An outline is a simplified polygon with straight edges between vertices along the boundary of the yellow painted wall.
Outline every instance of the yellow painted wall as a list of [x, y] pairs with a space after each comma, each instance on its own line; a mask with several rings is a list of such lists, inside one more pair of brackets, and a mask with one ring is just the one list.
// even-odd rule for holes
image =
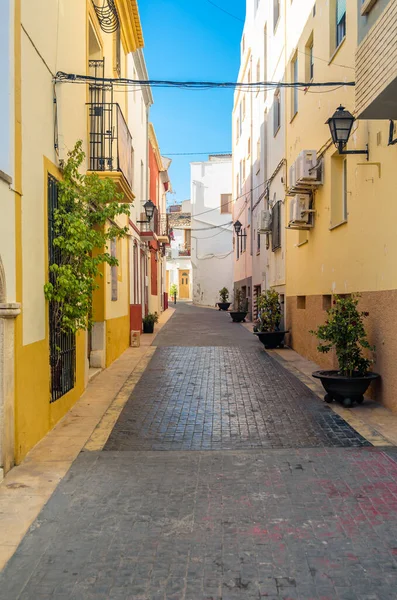
[[[87, 88], [81, 85], [56, 85], [57, 95], [59, 146], [58, 154], [54, 147], [54, 103], [53, 76], [59, 70], [74, 73], [85, 73], [87, 69], [87, 43], [88, 21], [92, 9], [91, 0], [59, 0], [58, 4], [50, 0], [40, 0], [40, 10], [29, 0], [15, 0], [15, 177], [14, 186], [17, 191], [15, 203], [15, 297], [22, 307], [22, 314], [16, 319], [15, 336], [15, 427], [16, 461], [20, 462], [26, 454], [72, 406], [83, 392], [86, 366], [86, 332], [79, 333], [76, 342], [76, 385], [70, 392], [55, 402], [50, 404], [50, 383], [48, 307], [44, 297], [43, 287], [48, 275], [47, 218], [47, 171], [60, 178], [57, 165], [60, 158], [67, 159], [67, 150], [72, 148], [77, 140], [83, 139], [83, 148], [87, 151]], [[128, 288], [128, 263], [127, 240], [123, 240], [122, 276], [119, 299], [113, 306], [107, 302], [110, 291], [105, 268], [102, 298], [95, 307], [102, 318], [107, 318], [107, 336], [108, 344], [106, 361], [109, 365], [129, 344]], [[113, 36], [102, 34], [103, 50], [106, 60], [108, 76], [113, 76]], [[123, 109], [126, 104], [126, 93], [117, 98]], [[125, 73], [125, 57], [122, 52], [122, 69]]]
[[[388, 121], [356, 121], [347, 149], [364, 149], [369, 142], [370, 158], [368, 164], [365, 156], [355, 155], [347, 156], [347, 222], [331, 230], [331, 207], [332, 187], [335, 183], [335, 174], [331, 170], [332, 156], [337, 156], [336, 148], [332, 145], [324, 154], [324, 185], [319, 187], [315, 197], [315, 228], [306, 234], [295, 231], [287, 231], [287, 296], [386, 290], [395, 289], [397, 285], [397, 271], [395, 260], [397, 253], [397, 237], [395, 233], [395, 224], [397, 217], [397, 206], [394, 189], [394, 174], [397, 161], [397, 147], [387, 147]], [[312, 34], [314, 38], [314, 81], [349, 81], [355, 79], [354, 60], [357, 36], [356, 25], [357, 2], [347, 2], [347, 36], [330, 63], [330, 8], [327, 0], [318, 0], [315, 17], [309, 19], [298, 44], [299, 80], [304, 80], [306, 43]], [[302, 149], [320, 149], [330, 138], [329, 129], [325, 122], [334, 112], [341, 102], [350, 112], [354, 112], [354, 88], [344, 86], [334, 91], [319, 93], [317, 89], [299, 93], [298, 113], [291, 122], [291, 94], [287, 94], [287, 153], [288, 165], [292, 164]], [[300, 242], [307, 238], [308, 242], [300, 246]], [[291, 57], [297, 52], [294, 48]]]

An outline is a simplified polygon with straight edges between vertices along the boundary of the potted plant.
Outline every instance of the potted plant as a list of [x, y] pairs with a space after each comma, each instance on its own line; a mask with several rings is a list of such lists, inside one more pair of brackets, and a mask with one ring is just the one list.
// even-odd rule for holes
[[176, 301], [178, 290], [177, 286], [174, 282], [170, 287], [170, 296], [173, 298], [174, 302], [175, 304], [176, 302]]
[[231, 317], [233, 322], [241, 323], [241, 322], [245, 321], [245, 316], [246, 318], [248, 312], [247, 309], [247, 303], [248, 305], [247, 299], [243, 298], [242, 290], [239, 288], [235, 290], [234, 301], [234, 310], [229, 313]]
[[258, 310], [258, 317], [254, 327], [254, 333], [266, 348], [276, 348], [283, 344], [284, 338], [286, 331], [280, 331], [279, 327], [281, 320], [281, 305], [279, 299], [279, 295], [277, 291], [270, 289], [262, 293], [258, 298], [257, 304]]
[[369, 344], [364, 325], [364, 318], [368, 317], [369, 312], [362, 312], [358, 310], [359, 295], [346, 298], [335, 296], [331, 308], [327, 310], [328, 318], [324, 325], [320, 325], [315, 331], [310, 331], [321, 341], [317, 347], [318, 351], [322, 353], [327, 353], [334, 348], [336, 353], [339, 370], [323, 370], [314, 372], [312, 377], [319, 378], [326, 391], [325, 401], [330, 403], [334, 400], [340, 400], [344, 406], [349, 407], [355, 402], [361, 404], [364, 399], [364, 394], [373, 380], [377, 379], [379, 375], [368, 370], [373, 360], [363, 356], [363, 350], [374, 351], [374, 347]]
[[223, 287], [219, 292], [220, 299], [221, 301], [217, 303], [220, 311], [227, 311], [229, 308], [231, 304], [228, 300], [229, 296], [229, 292], [227, 288]]
[[148, 315], [143, 318], [143, 333], [153, 333], [154, 331], [154, 324], [157, 323], [159, 318], [157, 312], [153, 313], [148, 313]]

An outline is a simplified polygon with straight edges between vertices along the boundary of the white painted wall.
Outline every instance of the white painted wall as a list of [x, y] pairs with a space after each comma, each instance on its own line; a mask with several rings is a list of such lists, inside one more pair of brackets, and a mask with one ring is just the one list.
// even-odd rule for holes
[[[262, 290], [273, 287], [283, 294], [285, 281], [285, 189], [287, 170], [285, 164], [275, 173], [279, 164], [286, 156], [286, 145], [285, 119], [290, 115], [285, 115], [286, 95], [289, 91], [280, 90], [281, 103], [280, 128], [275, 134], [274, 127], [274, 88], [251, 93], [236, 90], [232, 117], [233, 131], [233, 191], [234, 203], [233, 220], [240, 220], [247, 233], [247, 249], [237, 260], [237, 252], [234, 253], [234, 282], [252, 276], [252, 296], [254, 286], [260, 285]], [[241, 60], [238, 81], [244, 82], [269, 81], [273, 82], [290, 81], [290, 73], [286, 73], [285, 65], [294, 54], [299, 37], [314, 5], [314, 0], [295, 0], [291, 3], [280, 1], [280, 16], [277, 24], [274, 23], [274, 3], [263, 0], [246, 0], [246, 17], [241, 44]], [[266, 236], [262, 234], [258, 245], [258, 220], [261, 210], [267, 208], [271, 210], [277, 200], [283, 201], [281, 213], [282, 224], [281, 231], [282, 248], [272, 252], [270, 235], [268, 240], [270, 247], [266, 248]], [[245, 163], [245, 178], [237, 182], [241, 162]], [[268, 178], [273, 178], [269, 185], [267, 197], [263, 196]], [[239, 119], [241, 133], [237, 134]], [[305, 57], [298, 55], [298, 61]], [[245, 118], [242, 108], [245, 104]]]
[[228, 288], [231, 298], [233, 285], [233, 245], [232, 202], [228, 206], [229, 212], [221, 214], [221, 194], [232, 194], [232, 159], [224, 157], [209, 157], [209, 161], [191, 163], [191, 192], [192, 214], [192, 245], [191, 256], [193, 275], [192, 289], [193, 293], [193, 302], [198, 305], [213, 306], [219, 301], [219, 290], [224, 287]]

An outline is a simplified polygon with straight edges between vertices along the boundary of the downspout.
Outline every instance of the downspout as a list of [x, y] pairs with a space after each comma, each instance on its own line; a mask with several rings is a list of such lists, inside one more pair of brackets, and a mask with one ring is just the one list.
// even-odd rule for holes
[[[250, 255], [253, 256], [253, 186], [253, 122], [253, 94], [251, 91], [250, 96], [250, 222]], [[253, 78], [252, 55], [251, 53], [250, 61], [251, 81]], [[251, 261], [252, 266], [251, 271], [252, 269], [251, 278], [253, 274], [253, 262]], [[251, 293], [252, 295], [252, 288]]]

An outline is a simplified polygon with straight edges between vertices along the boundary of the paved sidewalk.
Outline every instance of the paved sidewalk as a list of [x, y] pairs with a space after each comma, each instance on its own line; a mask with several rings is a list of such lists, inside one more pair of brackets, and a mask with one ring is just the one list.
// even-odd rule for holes
[[228, 315], [183, 303], [162, 330], [146, 356], [151, 359], [143, 373], [113, 401], [92, 436], [24, 538], [0, 577], [0, 597], [9, 600], [251, 600], [259, 598], [293, 600], [397, 600], [397, 448], [374, 447], [317, 397], [296, 375], [265, 352], [253, 335], [240, 325], [232, 324]]
[[120, 407], [113, 420], [114, 424], [139, 377], [151, 356], [153, 349], [150, 345], [158, 333], [175, 311], [170, 309], [161, 315], [154, 334], [141, 336], [141, 348], [130, 348], [107, 369], [98, 374], [88, 385], [82, 397], [56, 426], [34, 447], [21, 464], [10, 471], [0, 485], [0, 570], [4, 566], [15, 551], [26, 532], [71, 466], [73, 462], [88, 440], [93, 437], [91, 444], [96, 449], [97, 434], [93, 433], [114, 400]]

